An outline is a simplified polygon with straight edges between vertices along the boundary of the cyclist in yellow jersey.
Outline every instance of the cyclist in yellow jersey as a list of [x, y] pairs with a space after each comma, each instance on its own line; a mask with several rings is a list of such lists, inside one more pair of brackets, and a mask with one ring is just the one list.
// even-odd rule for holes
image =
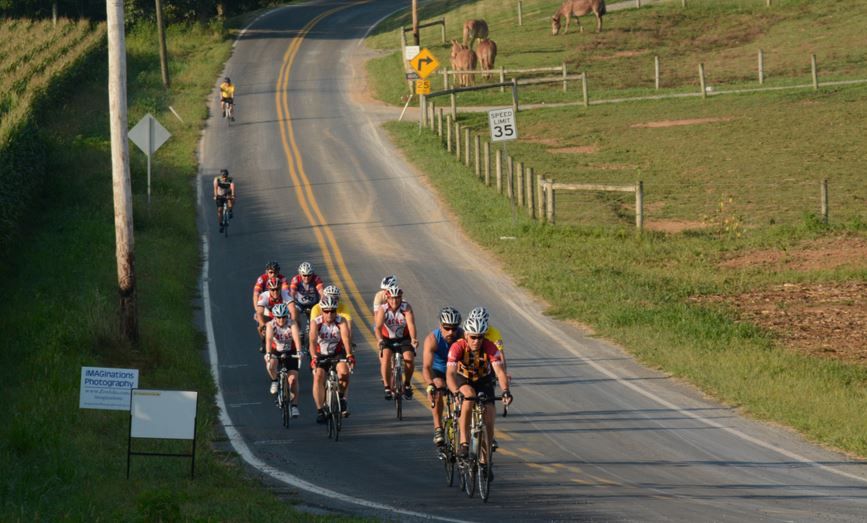
[[[235, 87], [230, 78], [225, 76], [224, 82], [220, 84], [221, 108], [223, 117], [225, 117], [227, 113], [227, 107], [234, 104], [234, 99]], [[233, 116], [231, 120], [235, 120]]]
[[[337, 314], [346, 320], [350, 333], [350, 338], [351, 340], [352, 317], [343, 303], [339, 301], [340, 297], [340, 290], [334, 285], [328, 285], [323, 290], [323, 296], [332, 296], [338, 301]], [[322, 315], [321, 305], [318, 303], [311, 309], [310, 316], [310, 322], [312, 322], [318, 317]], [[350, 346], [354, 347], [354, 343]]]

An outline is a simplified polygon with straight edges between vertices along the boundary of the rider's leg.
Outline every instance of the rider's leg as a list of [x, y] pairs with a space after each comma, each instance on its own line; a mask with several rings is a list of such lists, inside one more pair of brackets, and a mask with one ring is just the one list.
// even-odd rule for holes
[[414, 359], [415, 355], [412, 350], [406, 350], [403, 352], [404, 368], [404, 387], [411, 387], [413, 372], [414, 374]]
[[393, 356], [393, 351], [390, 349], [383, 349], [380, 354], [381, 366], [381, 375], [385, 388], [390, 388], [391, 384], [391, 371], [390, 367]]
[[[469, 442], [469, 428], [472, 411], [472, 401], [466, 399], [461, 406], [461, 413], [459, 422], [460, 426], [460, 440], [463, 445]], [[475, 391], [469, 384], [463, 384], [459, 390], [464, 396], [470, 398], [475, 397]]]
[[349, 366], [345, 363], [338, 363], [336, 369], [337, 369], [338, 379], [341, 394], [345, 397], [348, 393], [349, 381]]
[[271, 380], [274, 381], [277, 379], [277, 365], [278, 361], [276, 357], [272, 358], [270, 353], [265, 355], [266, 366], [266, 370]]
[[[444, 401], [441, 392], [434, 392], [434, 399], [435, 397], [434, 405], [432, 409], [434, 428], [442, 428], [441, 421]], [[437, 388], [445, 387], [442, 379], [437, 377], [433, 379], [433, 385]]]
[[[485, 424], [487, 435], [488, 441], [492, 443], [494, 436], [494, 426], [496, 415], [496, 410], [493, 403], [485, 403], [484, 408], [484, 413], [483, 417]], [[484, 456], [485, 459], [482, 461], [486, 461], [487, 457], [488, 456]]]
[[313, 397], [317, 410], [321, 409], [324, 402], [325, 393], [324, 389], [325, 375], [324, 369], [320, 368], [316, 368], [314, 371], [313, 386], [312, 388], [313, 392]]
[[293, 401], [292, 405], [297, 405], [298, 401], [298, 370], [289, 370], [287, 378], [288, 382]]

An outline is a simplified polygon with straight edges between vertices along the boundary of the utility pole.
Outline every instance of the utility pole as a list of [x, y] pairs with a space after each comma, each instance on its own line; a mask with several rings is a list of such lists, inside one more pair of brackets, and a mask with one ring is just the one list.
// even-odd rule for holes
[[57, 0], [53, 0], [55, 1], [52, 1], [52, 23], [53, 27], [56, 27], [57, 23], [58, 15], [58, 4]]
[[162, 77], [162, 81], [165, 88], [169, 88], [170, 83], [167, 58], [166, 40], [163, 19], [162, 0], [155, 0], [156, 18], [159, 41], [159, 51]]
[[115, 226], [117, 270], [119, 287], [121, 332], [126, 339], [131, 342], [137, 341], [138, 333], [135, 286], [133, 220], [127, 132], [128, 127], [126, 81], [126, 55], [124, 29], [124, 0], [106, 0], [107, 11], [108, 51], [109, 66], [108, 75], [109, 110], [111, 145], [112, 174]]
[[413, 35], [414, 45], [419, 46], [420, 44], [420, 40], [418, 22], [418, 9], [417, 0], [412, 0], [412, 13]]

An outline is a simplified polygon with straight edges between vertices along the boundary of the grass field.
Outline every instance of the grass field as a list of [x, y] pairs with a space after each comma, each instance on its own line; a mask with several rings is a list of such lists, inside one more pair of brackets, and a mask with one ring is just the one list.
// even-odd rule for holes
[[[415, 124], [388, 124], [395, 141], [422, 167], [451, 204], [472, 238], [498, 255], [517, 281], [552, 304], [548, 314], [590, 325], [598, 335], [620, 343], [647, 364], [686, 379], [725, 402], [759, 418], [786, 424], [829, 446], [867, 456], [867, 366], [807, 355], [782, 341], [786, 338], [761, 324], [739, 320], [738, 295], [789, 286], [840, 285], [867, 280], [867, 260], [854, 255], [845, 263], [725, 265], [725, 260], [760, 252], [778, 252], [806, 258], [814, 245], [862, 246], [867, 236], [867, 194], [863, 182], [863, 122], [867, 116], [866, 87], [852, 86], [714, 97], [526, 110], [517, 115], [519, 141], [508, 143], [508, 153], [545, 176], [560, 182], [627, 184], [644, 181], [647, 231], [635, 234], [633, 197], [598, 193], [557, 193], [557, 226], [541, 226], [479, 182], [443, 148], [431, 131], [418, 132]], [[450, 28], [465, 18], [487, 18], [506, 64], [542, 65], [582, 53], [596, 85], [612, 97], [640, 91], [636, 59], [658, 54], [669, 62], [718, 64], [709, 70], [727, 71], [715, 84], [744, 85], [752, 73], [740, 73], [733, 56], [744, 50], [752, 61], [759, 46], [780, 65], [768, 82], [794, 81], [799, 57], [814, 51], [840, 76], [867, 76], [857, 39], [867, 15], [867, 5], [849, 2], [778, 1], [769, 11], [762, 2], [741, 1], [691, 2], [688, 15], [675, 5], [609, 13], [603, 35], [586, 32], [534, 40], [502, 22], [511, 16], [511, 3], [477, 2], [448, 11], [444, 1], [429, 18], [445, 15]], [[542, 33], [546, 25], [541, 15], [554, 10], [555, 2], [525, 2], [525, 29]], [[371, 62], [368, 75], [381, 81], [400, 72], [393, 55]], [[819, 220], [819, 180], [828, 178], [830, 189], [830, 226]], [[486, 113], [462, 113], [458, 119], [484, 137], [489, 135]], [[370, 40], [373, 47], [390, 48], [398, 37], [387, 28]], [[508, 106], [510, 101], [467, 96], [461, 102]], [[388, 101], [401, 87], [385, 82], [374, 88]], [[702, 297], [728, 296], [727, 306], [700, 304]], [[844, 328], [839, 336], [867, 336], [853, 325]], [[789, 302], [769, 301], [769, 311], [785, 310]], [[556, 101], [561, 94], [539, 92], [537, 100]], [[568, 46], [551, 55], [536, 50], [556, 45]], [[867, 296], [856, 295], [850, 304], [867, 306]], [[671, 27], [661, 22], [673, 17], [679, 22]], [[502, 236], [516, 236], [516, 241], [500, 242]], [[539, 16], [527, 18], [535, 4]]]
[[[14, 254], [3, 258], [0, 315], [4, 344], [0, 356], [0, 400], [6, 407], [4, 421], [0, 426], [0, 521], [283, 521], [335, 519], [310, 516], [291, 509], [300, 499], [290, 492], [279, 499], [266, 488], [246, 477], [235, 455], [218, 450], [226, 445], [217, 424], [213, 382], [202, 357], [203, 338], [193, 325], [200, 251], [196, 227], [193, 182], [197, 172], [195, 152], [213, 83], [230, 52], [231, 41], [208, 30], [189, 26], [168, 31], [173, 87], [167, 93], [161, 86], [155, 34], [140, 29], [127, 36], [130, 126], [150, 111], [173, 135], [157, 154], [154, 161], [152, 206], [146, 207], [145, 157], [130, 144], [135, 212], [135, 245], [141, 341], [135, 348], [121, 342], [117, 330], [117, 294], [104, 56], [68, 96], [59, 97], [56, 117], [43, 126], [49, 137], [50, 179]], [[189, 480], [189, 459], [133, 458], [131, 480], [125, 480], [129, 413], [78, 409], [80, 367], [84, 365], [139, 368], [141, 387], [199, 390], [196, 480]], [[188, 445], [166, 444], [156, 448], [139, 441], [138, 450], [188, 451]], [[167, 109], [171, 104], [187, 123], [182, 125]]]

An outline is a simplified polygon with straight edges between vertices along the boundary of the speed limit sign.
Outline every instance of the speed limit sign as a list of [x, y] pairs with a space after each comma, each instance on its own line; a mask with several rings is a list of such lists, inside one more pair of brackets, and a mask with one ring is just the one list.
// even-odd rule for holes
[[507, 109], [501, 109], [493, 110], [488, 112], [491, 135], [491, 141], [495, 142], [513, 140], [517, 139], [517, 132], [514, 109], [509, 108]]

